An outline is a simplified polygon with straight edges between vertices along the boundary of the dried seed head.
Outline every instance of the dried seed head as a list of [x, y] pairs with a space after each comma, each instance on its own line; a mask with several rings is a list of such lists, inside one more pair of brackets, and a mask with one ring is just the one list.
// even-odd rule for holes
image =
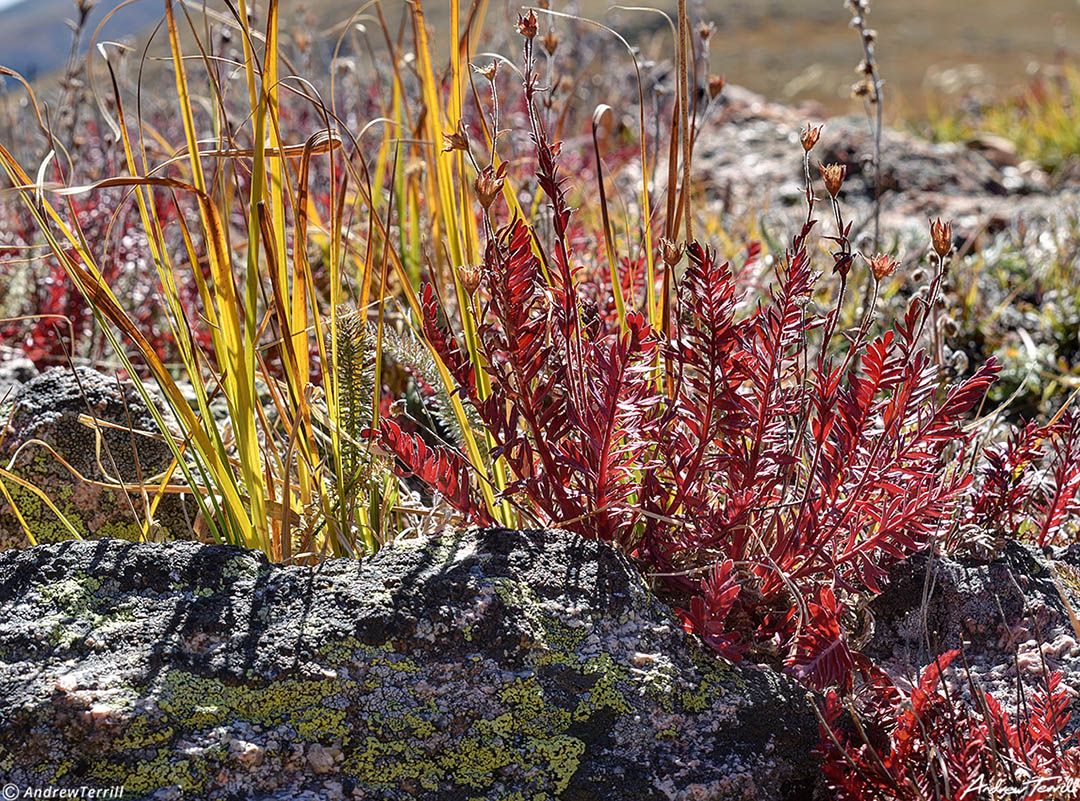
[[538, 27], [537, 19], [534, 11], [530, 10], [527, 16], [519, 15], [517, 29], [520, 35], [529, 40], [533, 39], [537, 35]]
[[877, 101], [876, 95], [872, 81], [868, 79], [864, 79], [852, 85], [852, 96], [857, 99], [865, 99], [872, 103]]
[[722, 92], [725, 85], [725, 80], [723, 76], [717, 75], [709, 75], [708, 80], [708, 89], [710, 98], [715, 99]]
[[941, 318], [940, 329], [946, 337], [955, 337], [959, 332], [959, 326], [956, 320], [950, 316]]
[[871, 44], [875, 42], [877, 38], [877, 31], [874, 29], [864, 29], [863, 34], [863, 38], [866, 43]]
[[480, 266], [466, 266], [464, 265], [458, 268], [459, 279], [466, 292], [470, 297], [474, 295], [478, 289], [482, 281], [483, 274]]
[[698, 25], [697, 31], [699, 36], [702, 41], [707, 43], [710, 39], [712, 35], [716, 30], [716, 25], [710, 21], [708, 22], [703, 22]]
[[474, 189], [483, 208], [487, 211], [501, 193], [504, 185], [505, 161], [494, 171], [489, 165], [483, 168], [474, 182]]
[[846, 165], [836, 164], [830, 164], [826, 165], [820, 165], [820, 170], [828, 192], [835, 199], [842, 186], [846, 177]]
[[469, 139], [466, 126], [463, 121], [459, 120], [456, 131], [443, 134], [444, 144], [443, 152], [460, 151], [469, 152]]
[[920, 267], [915, 270], [911, 273], [911, 277], [914, 282], [918, 283], [922, 283], [926, 278], [926, 271]]
[[800, 135], [800, 139], [805, 152], [810, 152], [819, 140], [821, 131], [823, 126], [812, 127], [808, 121], [805, 126]]
[[558, 34], [552, 29], [546, 33], [542, 39], [542, 44], [545, 51], [548, 56], [553, 56], [558, 46], [560, 40]]
[[930, 222], [930, 230], [933, 247], [938, 256], [943, 259], [948, 255], [952, 248], [952, 222], [944, 223], [939, 219]]
[[876, 280], [880, 281], [889, 276], [893, 275], [899, 267], [900, 262], [885, 254], [878, 254], [866, 260]]
[[681, 259], [685, 250], [684, 245], [662, 237], [659, 241], [661, 253], [664, 262], [669, 268], [673, 268]]
[[496, 78], [498, 67], [498, 62], [494, 61], [483, 67], [472, 65], [473, 70], [493, 84]]

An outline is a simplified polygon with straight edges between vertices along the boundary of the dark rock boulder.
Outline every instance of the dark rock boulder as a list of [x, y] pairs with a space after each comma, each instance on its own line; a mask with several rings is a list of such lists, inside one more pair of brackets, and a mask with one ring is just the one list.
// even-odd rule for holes
[[[0, 463], [45, 493], [82, 537], [115, 537], [139, 540], [147, 509], [138, 489], [127, 492], [102, 487], [94, 483], [113, 484], [118, 477], [127, 485], [146, 484], [169, 465], [173, 456], [165, 441], [104, 426], [97, 431], [79, 421], [84, 414], [106, 423], [156, 435], [159, 427], [134, 386], [85, 367], [50, 369], [24, 383], [12, 398], [13, 410], [0, 450]], [[9, 480], [4, 483], [38, 543], [72, 538], [69, 531], [35, 493]], [[151, 538], [191, 538], [195, 506], [176, 494], [164, 497], [158, 506]], [[0, 548], [23, 547], [30, 544], [10, 505], [0, 495]], [[88, 481], [81, 481], [40, 443], [44, 443]]]
[[[1074, 691], [1080, 691], [1080, 620], [1073, 617], [1080, 614], [1080, 548], [1042, 549], [1009, 539], [994, 560], [944, 558], [921, 553], [893, 567], [887, 589], [869, 605], [874, 619], [874, 634], [864, 652], [902, 682], [914, 679], [938, 653], [961, 648], [965, 658], [955, 660], [945, 675], [953, 692], [970, 699], [970, 682], [992, 694], [1012, 715], [1044, 681], [1044, 671], [1061, 671], [1064, 682]], [[1072, 728], [1080, 724], [1080, 716], [1073, 715]]]
[[684, 634], [675, 615], [652, 595], [630, 563], [610, 547], [563, 532], [489, 530], [402, 542], [364, 561], [332, 560], [317, 567], [271, 566], [259, 552], [189, 543], [68, 542], [0, 554], [0, 784], [69, 786], [124, 784], [129, 798], [387, 799], [620, 799], [807, 799], [815, 793], [817, 722], [806, 693], [785, 677], [757, 667], [731, 666], [703, 652]]

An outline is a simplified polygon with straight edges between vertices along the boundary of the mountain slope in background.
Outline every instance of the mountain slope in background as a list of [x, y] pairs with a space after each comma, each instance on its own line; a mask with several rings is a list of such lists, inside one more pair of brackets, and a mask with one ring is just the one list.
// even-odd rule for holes
[[[15, 70], [30, 79], [49, 73], [63, 67], [71, 47], [72, 30], [64, 21], [78, 16], [73, 0], [23, 0], [12, 5], [0, 7], [0, 64]], [[113, 16], [99, 34], [98, 41], [113, 40], [142, 33], [163, 15], [163, 5], [153, 0], [141, 0], [127, 6]], [[89, 15], [85, 48], [91, 35], [108, 12], [119, 5], [120, 0], [108, 0], [95, 6]]]

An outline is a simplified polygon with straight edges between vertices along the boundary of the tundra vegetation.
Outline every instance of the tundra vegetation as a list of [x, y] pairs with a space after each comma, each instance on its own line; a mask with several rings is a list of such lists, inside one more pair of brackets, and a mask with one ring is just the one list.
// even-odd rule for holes
[[[1026, 688], [1018, 720], [976, 687], [964, 702], [941, 681], [958, 652], [941, 653], [913, 686], [894, 680], [859, 651], [868, 606], [893, 564], [918, 551], [986, 556], [1011, 537], [1047, 547], [1072, 541], [1080, 480], [1080, 419], [1070, 407], [1071, 368], [995, 390], [1002, 365], [989, 338], [965, 352], [954, 328], [982, 331], [979, 287], [957, 290], [958, 277], [1013, 275], [1007, 259], [956, 251], [952, 222], [929, 222], [922, 253], [900, 254], [877, 226], [869, 248], [856, 242], [844, 205], [845, 167], [816, 161], [822, 128], [808, 122], [794, 148], [801, 154], [805, 214], [783, 237], [706, 205], [692, 155], [723, 95], [723, 79], [706, 74], [712, 27], [693, 25], [681, 0], [661, 57], [651, 61], [613, 30], [540, 6], [507, 23], [482, 0], [450, 3], [438, 36], [417, 0], [396, 21], [375, 1], [329, 32], [285, 28], [277, 0], [253, 9], [243, 0], [209, 11], [170, 2], [147, 51], [91, 40], [85, 65], [76, 48], [54, 106], [11, 70], [0, 70], [26, 101], [0, 150], [9, 186], [0, 197], [3, 342], [39, 364], [106, 363], [135, 382], [159, 429], [132, 432], [168, 445], [169, 469], [123, 486], [152, 541], [161, 499], [181, 493], [199, 510], [196, 526], [204, 539], [261, 550], [275, 562], [312, 563], [329, 556], [357, 558], [445, 525], [566, 529], [620, 548], [716, 658], [764, 663], [820, 692], [821, 759], [838, 799], [963, 799], [994, 791], [1031, 797], [1080, 775], [1080, 744], [1066, 735], [1071, 695], [1055, 672]], [[1048, 166], [1065, 171], [1076, 152], [1076, 72], [1049, 87], [984, 112], [989, 125]], [[1058, 363], [1075, 351], [1074, 251], [1066, 244], [1020, 283], [1056, 295]], [[882, 87], [865, 0], [850, 3], [864, 58], [859, 91], [875, 129], [874, 182], [879, 203]], [[32, 489], [8, 464], [0, 465], [0, 495], [15, 510]], [[941, 137], [977, 124], [959, 115], [934, 122]], [[603, 58], [561, 40], [589, 35]], [[1075, 246], [1076, 230], [1051, 232]], [[1033, 418], [1016, 417], [1017, 397]]]

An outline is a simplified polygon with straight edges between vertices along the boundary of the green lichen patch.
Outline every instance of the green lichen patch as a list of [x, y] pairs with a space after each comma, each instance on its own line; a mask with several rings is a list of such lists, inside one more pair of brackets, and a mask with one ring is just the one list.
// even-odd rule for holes
[[238, 720], [270, 726], [285, 724], [292, 726], [302, 740], [312, 742], [346, 736], [348, 731], [343, 710], [326, 705], [327, 700], [350, 692], [356, 687], [355, 682], [338, 680], [304, 680], [286, 679], [261, 686], [235, 685], [174, 670], [166, 674], [156, 694], [159, 708], [167, 714], [164, 725], [174, 722], [186, 730], [204, 728]]

